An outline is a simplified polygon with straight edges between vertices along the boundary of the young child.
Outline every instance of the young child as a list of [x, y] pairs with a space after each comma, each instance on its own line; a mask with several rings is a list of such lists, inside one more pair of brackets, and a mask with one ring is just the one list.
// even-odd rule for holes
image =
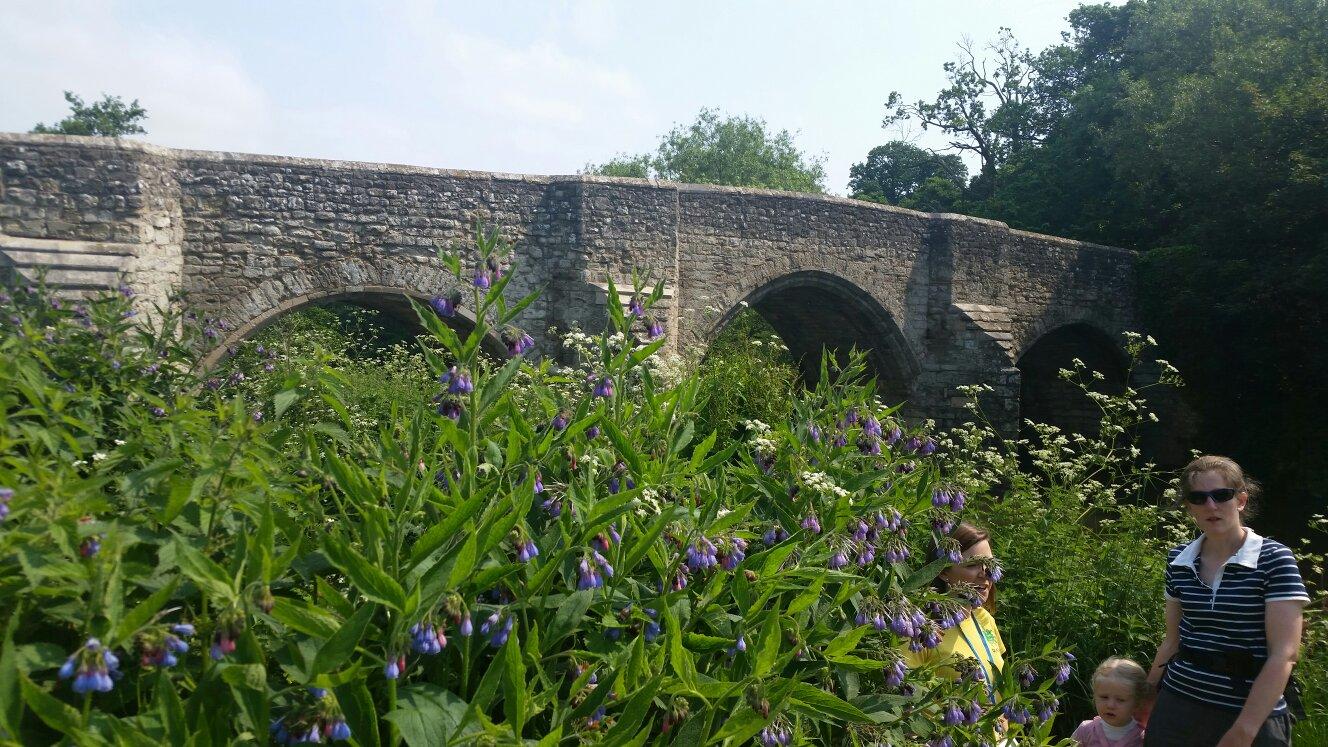
[[1091, 680], [1097, 717], [1082, 722], [1072, 735], [1079, 747], [1142, 747], [1144, 728], [1135, 718], [1135, 714], [1146, 704], [1150, 691], [1146, 671], [1137, 663], [1124, 657], [1111, 657], [1100, 664]]

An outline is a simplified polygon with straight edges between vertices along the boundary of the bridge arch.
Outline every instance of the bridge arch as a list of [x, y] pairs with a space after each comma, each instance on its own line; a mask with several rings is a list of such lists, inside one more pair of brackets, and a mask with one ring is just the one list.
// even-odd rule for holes
[[[405, 263], [384, 262], [371, 265], [353, 259], [310, 270], [297, 270], [269, 280], [215, 314], [233, 326], [219, 345], [203, 357], [202, 364], [205, 369], [213, 366], [223, 358], [229, 348], [252, 336], [284, 315], [306, 307], [343, 301], [379, 311], [402, 327], [415, 333], [426, 332], [410, 304], [410, 298], [425, 304], [433, 297], [461, 290], [465, 299], [470, 300], [470, 289], [464, 288], [444, 269], [415, 266], [413, 273]], [[462, 336], [475, 328], [474, 312], [464, 304], [448, 322]], [[508, 357], [507, 349], [490, 330], [481, 344], [481, 350], [496, 358]]]
[[1068, 433], [1096, 434], [1101, 416], [1100, 409], [1074, 383], [1062, 379], [1059, 373], [1061, 369], [1075, 370], [1074, 360], [1082, 361], [1086, 372], [1100, 372], [1104, 378], [1093, 382], [1092, 390], [1112, 394], [1122, 391], [1127, 383], [1128, 359], [1117, 338], [1090, 321], [1071, 321], [1043, 330], [1035, 330], [1036, 336], [1018, 353], [1015, 363], [1020, 372], [1020, 405], [1021, 423], [1028, 421], [1053, 425]]
[[870, 372], [875, 376], [882, 395], [892, 404], [907, 399], [921, 367], [891, 314], [870, 294], [852, 282], [832, 273], [816, 270], [790, 272], [765, 282], [724, 312], [709, 329], [705, 337], [707, 344], [744, 309], [751, 308], [773, 327], [788, 347], [807, 385], [814, 384], [818, 378], [822, 348], [828, 348], [842, 358], [854, 347], [866, 353]]

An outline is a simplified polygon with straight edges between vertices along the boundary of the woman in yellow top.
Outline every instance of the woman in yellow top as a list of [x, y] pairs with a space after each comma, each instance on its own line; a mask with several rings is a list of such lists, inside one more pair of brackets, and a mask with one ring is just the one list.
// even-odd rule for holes
[[955, 660], [974, 660], [986, 686], [989, 699], [993, 703], [998, 699], [993, 687], [997, 672], [1003, 667], [1006, 648], [994, 619], [995, 603], [994, 577], [999, 578], [994, 565], [989, 532], [965, 522], [958, 525], [950, 535], [959, 543], [962, 561], [946, 568], [938, 575], [937, 584], [943, 589], [954, 583], [965, 583], [977, 589], [982, 605], [977, 607], [958, 624], [945, 631], [937, 646], [904, 653], [905, 662], [911, 668], [939, 664], [935, 671], [941, 676], [958, 680], [962, 670], [944, 664]]

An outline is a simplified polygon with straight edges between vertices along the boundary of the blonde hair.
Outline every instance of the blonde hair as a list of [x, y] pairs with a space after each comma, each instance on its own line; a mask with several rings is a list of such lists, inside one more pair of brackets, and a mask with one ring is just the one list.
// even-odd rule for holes
[[1180, 481], [1183, 501], [1185, 492], [1192, 490], [1192, 481], [1196, 475], [1208, 472], [1214, 472], [1221, 475], [1235, 490], [1246, 492], [1249, 497], [1244, 514], [1248, 518], [1256, 513], [1256, 499], [1260, 496], [1261, 490], [1260, 484], [1246, 475], [1240, 465], [1228, 457], [1212, 455], [1204, 455], [1192, 460], [1182, 471]]
[[1147, 673], [1141, 665], [1129, 658], [1113, 656], [1102, 662], [1097, 668], [1092, 676], [1091, 681], [1095, 688], [1101, 680], [1115, 680], [1129, 685], [1138, 703], [1146, 701], [1151, 697], [1152, 689], [1147, 680]]

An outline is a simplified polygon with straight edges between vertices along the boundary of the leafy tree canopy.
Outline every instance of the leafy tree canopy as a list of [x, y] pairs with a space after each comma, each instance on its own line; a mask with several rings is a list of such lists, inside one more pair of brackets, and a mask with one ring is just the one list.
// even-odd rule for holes
[[950, 84], [933, 100], [904, 105], [892, 94], [887, 124], [906, 119], [946, 132], [954, 150], [976, 152], [983, 169], [960, 196], [963, 211], [1008, 222], [1015, 227], [1140, 249], [1144, 322], [1187, 377], [1191, 402], [1200, 417], [1198, 447], [1235, 456], [1268, 482], [1269, 493], [1296, 496], [1285, 511], [1287, 534], [1303, 528], [1302, 515], [1323, 508], [1328, 482], [1328, 424], [1317, 414], [1328, 397], [1328, 340], [1321, 331], [1328, 322], [1328, 103], [1328, 5], [1321, 0], [1134, 0], [1121, 5], [1083, 5], [1071, 13], [1064, 42], [1037, 53], [1022, 48], [1006, 30], [984, 52], [965, 42], [960, 58], [946, 66]]
[[940, 205], [944, 209], [951, 208], [960, 195], [967, 180], [967, 169], [959, 156], [952, 154], [937, 154], [903, 141], [892, 141], [870, 150], [865, 162], [854, 164], [850, 170], [849, 191], [853, 198], [905, 206], [929, 210]]
[[136, 99], [126, 105], [119, 96], [104, 94], [102, 99], [88, 106], [82, 98], [69, 91], [65, 91], [64, 96], [71, 109], [70, 115], [53, 125], [38, 124], [33, 128], [32, 133], [119, 137], [126, 135], [141, 134], [147, 132], [139, 123], [148, 117], [146, 111]]
[[588, 165], [583, 173], [644, 178], [659, 178], [691, 183], [716, 184], [820, 193], [824, 191], [825, 172], [822, 158], [805, 156], [794, 144], [793, 137], [787, 130], [772, 131], [764, 120], [747, 116], [724, 116], [716, 109], [703, 109], [691, 125], [679, 125], [663, 136], [655, 154], [620, 155], [602, 165]]

